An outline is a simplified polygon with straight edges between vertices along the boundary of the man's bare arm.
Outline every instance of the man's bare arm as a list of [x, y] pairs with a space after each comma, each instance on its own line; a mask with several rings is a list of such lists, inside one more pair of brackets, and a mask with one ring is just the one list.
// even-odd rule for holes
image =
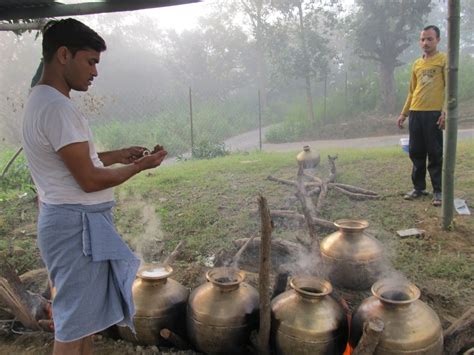
[[146, 148], [137, 146], [133, 146], [131, 147], [112, 151], [102, 152], [98, 153], [99, 158], [105, 166], [109, 166], [117, 163], [124, 164], [128, 164], [132, 163], [142, 157], [144, 152]]
[[165, 149], [134, 161], [134, 163], [122, 167], [114, 168], [100, 168], [94, 166], [90, 157], [89, 146], [88, 142], [80, 142], [68, 145], [60, 149], [58, 153], [73, 176], [78, 183], [85, 192], [93, 192], [116, 186], [124, 182], [141, 171], [158, 167], [164, 159], [167, 153]]

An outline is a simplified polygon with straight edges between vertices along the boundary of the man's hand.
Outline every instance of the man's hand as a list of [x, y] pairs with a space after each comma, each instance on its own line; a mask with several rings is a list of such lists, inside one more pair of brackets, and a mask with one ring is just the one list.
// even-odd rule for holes
[[119, 154], [117, 163], [125, 164], [129, 164], [134, 162], [142, 157], [144, 152], [146, 148], [138, 146], [133, 146], [131, 147], [122, 149], [118, 151]]
[[397, 126], [401, 129], [403, 129], [404, 128], [403, 124], [407, 117], [408, 116], [406, 116], [402, 114], [401, 113], [397, 119]]
[[159, 166], [167, 155], [167, 151], [165, 151], [163, 147], [160, 146], [161, 149], [160, 149], [155, 152], [156, 148], [156, 146], [152, 153], [134, 161], [134, 164], [138, 165], [140, 170], [140, 171], [155, 168]]
[[438, 119], [437, 124], [439, 128], [439, 129], [443, 129], [445, 128], [445, 124], [446, 116], [445, 112], [442, 112], [439, 118]]

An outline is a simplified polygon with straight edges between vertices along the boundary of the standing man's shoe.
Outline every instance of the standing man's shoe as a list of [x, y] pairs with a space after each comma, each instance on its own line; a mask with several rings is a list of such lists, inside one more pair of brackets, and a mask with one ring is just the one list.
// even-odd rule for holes
[[415, 189], [405, 194], [404, 197], [405, 200], [411, 200], [416, 199], [420, 197], [428, 195], [428, 192], [425, 190], [417, 190]]
[[441, 192], [436, 192], [432, 194], [434, 195], [433, 196], [432, 205], [438, 207], [442, 205], [442, 196]]

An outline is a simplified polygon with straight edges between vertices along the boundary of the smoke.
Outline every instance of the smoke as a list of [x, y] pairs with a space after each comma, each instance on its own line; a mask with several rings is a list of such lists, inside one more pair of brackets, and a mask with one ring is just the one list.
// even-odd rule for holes
[[141, 201], [136, 201], [137, 207], [141, 212], [142, 218], [141, 222], [145, 228], [143, 234], [131, 236], [133, 237], [131, 243], [133, 248], [141, 261], [141, 266], [146, 263], [154, 263], [162, 261], [163, 255], [163, 234], [161, 225], [161, 221], [155, 211], [154, 206]]

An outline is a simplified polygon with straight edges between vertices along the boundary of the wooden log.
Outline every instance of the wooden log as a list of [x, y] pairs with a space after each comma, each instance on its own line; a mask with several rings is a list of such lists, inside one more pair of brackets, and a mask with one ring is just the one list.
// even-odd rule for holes
[[24, 326], [30, 329], [36, 330], [40, 330], [41, 328], [37, 321], [40, 319], [47, 319], [48, 317], [46, 312], [48, 305], [48, 301], [41, 296], [41, 295], [29, 292], [24, 286], [21, 280], [13, 268], [5, 262], [1, 267], [2, 274], [4, 278], [0, 278], [0, 297], [3, 302], [0, 302], [6, 304], [11, 311]]
[[268, 180], [280, 183], [286, 185], [290, 186], [294, 186], [297, 184], [293, 181], [279, 178], [276, 178], [270, 175], [270, 176], [267, 177]]
[[165, 265], [169, 265], [173, 263], [181, 252], [185, 245], [185, 241], [183, 240], [184, 241], [180, 241], [170, 255], [164, 260], [163, 264]]
[[369, 190], [346, 184], [338, 183], [329, 183], [329, 187], [336, 186], [341, 188], [350, 192], [363, 194], [370, 195], [378, 196], [378, 194], [376, 192]]
[[335, 160], [337, 160], [338, 156], [339, 155], [332, 156], [328, 155], [328, 163], [330, 167], [330, 174], [327, 180], [328, 183], [334, 183], [336, 179], [336, 169]]
[[[270, 176], [267, 177], [268, 180], [280, 183], [285, 185], [292, 186], [296, 186], [296, 182], [292, 180], [290, 180], [279, 178], [274, 177], [270, 175]], [[319, 181], [315, 180], [317, 181], [309, 182], [305, 182], [304, 185], [310, 187], [314, 187], [320, 185]]]
[[317, 216], [317, 212], [315, 207], [310, 196], [308, 196], [306, 189], [303, 182], [303, 170], [300, 168], [298, 172], [297, 179], [297, 191], [296, 195], [300, 201], [303, 210], [303, 214], [305, 218], [307, 224], [310, 237], [312, 244], [315, 244], [315, 250], [319, 255], [319, 238], [316, 226], [313, 218]]
[[321, 187], [321, 191], [319, 195], [318, 201], [316, 207], [316, 211], [318, 215], [321, 214], [324, 205], [328, 190], [328, 185], [327, 183], [323, 183], [323, 184]]
[[381, 197], [378, 195], [367, 194], [357, 193], [351, 192], [344, 189], [334, 184], [330, 187], [344, 194], [349, 196], [351, 198], [357, 200], [373, 200], [378, 199]]
[[177, 348], [181, 350], [185, 350], [190, 348], [190, 346], [186, 340], [185, 340], [180, 336], [169, 329], [165, 328], [164, 328], [160, 330], [160, 336], [164, 339], [168, 341], [172, 344]]
[[450, 355], [454, 355], [460, 353], [463, 351], [468, 351], [469, 349], [474, 347], [474, 307], [470, 307], [467, 311], [448, 328], [444, 333], [444, 348], [445, 354]]
[[252, 242], [256, 235], [257, 234], [254, 234], [242, 245], [238, 251], [234, 256], [232, 260], [231, 265], [236, 268], [243, 253], [248, 247], [250, 243], [251, 242]]
[[377, 318], [372, 318], [374, 319], [370, 319], [364, 323], [362, 336], [358, 344], [354, 350], [353, 349], [352, 355], [371, 355], [374, 353], [384, 329], [384, 324], [382, 320]]
[[261, 239], [260, 256], [259, 281], [260, 319], [258, 337], [258, 350], [259, 354], [270, 355], [271, 304], [270, 293], [269, 294], [270, 284], [271, 262], [271, 245], [272, 223], [266, 199], [260, 195], [258, 199], [261, 221]]

